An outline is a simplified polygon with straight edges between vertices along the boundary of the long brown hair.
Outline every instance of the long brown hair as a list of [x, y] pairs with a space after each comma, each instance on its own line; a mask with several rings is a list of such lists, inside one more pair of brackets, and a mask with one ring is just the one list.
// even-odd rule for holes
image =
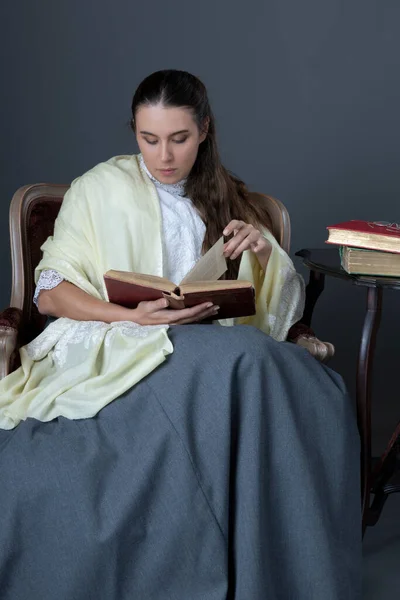
[[[204, 141], [200, 144], [196, 160], [186, 181], [185, 194], [192, 202], [199, 212], [206, 226], [206, 230], [203, 246], [203, 252], [207, 251], [221, 236], [226, 225], [233, 219], [238, 219], [255, 225], [269, 223], [269, 216], [263, 207], [252, 202], [244, 183], [230, 172], [222, 165], [217, 147], [215, 121], [210, 105], [206, 88], [198, 78], [188, 72], [176, 70], [164, 70], [156, 72], [144, 79], [135, 92], [132, 102], [132, 128], [135, 132], [135, 115], [140, 106], [161, 104], [166, 107], [183, 107], [191, 110], [200, 131], [204, 131], [208, 124], [207, 136]], [[236, 260], [228, 260], [228, 270], [225, 277], [236, 280], [240, 263], [240, 256]]]

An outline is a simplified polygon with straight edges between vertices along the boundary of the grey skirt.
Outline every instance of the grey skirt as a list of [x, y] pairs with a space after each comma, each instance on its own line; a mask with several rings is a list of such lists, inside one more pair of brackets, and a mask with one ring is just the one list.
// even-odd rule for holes
[[360, 600], [361, 596], [361, 559], [359, 465], [359, 443], [354, 413], [340, 376], [311, 357], [307, 351], [289, 343], [279, 343], [248, 325], [229, 328], [206, 325], [189, 325], [172, 328], [169, 333], [176, 349], [159, 368], [91, 419], [71, 421], [61, 417], [47, 424], [29, 418], [12, 431], [0, 431], [0, 600]]

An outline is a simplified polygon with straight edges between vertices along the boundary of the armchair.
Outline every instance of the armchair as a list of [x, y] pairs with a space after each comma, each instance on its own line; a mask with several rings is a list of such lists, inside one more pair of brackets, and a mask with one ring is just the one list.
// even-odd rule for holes
[[[15, 193], [10, 206], [10, 228], [12, 267], [12, 288], [10, 306], [0, 313], [0, 380], [19, 366], [19, 348], [41, 333], [46, 323], [46, 317], [40, 314], [33, 302], [34, 286], [34, 271], [41, 258], [40, 248], [48, 236], [52, 235], [55, 220], [69, 185], [33, 184], [21, 188]], [[267, 204], [270, 222], [266, 224], [284, 250], [289, 253], [291, 229], [289, 214], [283, 204], [275, 198], [258, 193], [252, 193], [254, 200]], [[316, 340], [313, 330], [301, 322], [294, 325], [289, 332], [288, 340], [306, 347], [317, 358], [324, 360], [333, 355], [333, 345]]]

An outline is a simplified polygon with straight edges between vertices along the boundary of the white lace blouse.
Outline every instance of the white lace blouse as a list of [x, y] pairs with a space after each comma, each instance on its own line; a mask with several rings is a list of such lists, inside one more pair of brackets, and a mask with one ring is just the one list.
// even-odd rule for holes
[[[163, 242], [163, 276], [178, 284], [201, 256], [201, 252], [205, 231], [205, 226], [200, 216], [190, 200], [184, 196], [184, 180], [175, 184], [162, 184], [150, 174], [141, 156], [141, 168], [155, 184], [159, 198], [162, 218]], [[37, 284], [34, 296], [34, 302], [37, 306], [40, 291], [44, 289], [49, 290], [59, 285], [65, 279], [55, 270], [44, 270], [41, 274]]]

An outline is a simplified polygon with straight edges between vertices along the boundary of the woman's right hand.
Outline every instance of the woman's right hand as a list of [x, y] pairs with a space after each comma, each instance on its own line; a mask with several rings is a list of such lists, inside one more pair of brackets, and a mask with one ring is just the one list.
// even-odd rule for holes
[[219, 307], [209, 303], [205, 303], [189, 308], [173, 310], [168, 308], [168, 301], [163, 298], [155, 301], [146, 301], [140, 302], [136, 308], [131, 310], [131, 320], [141, 325], [170, 325], [187, 324], [197, 322], [214, 317], [218, 314]]

